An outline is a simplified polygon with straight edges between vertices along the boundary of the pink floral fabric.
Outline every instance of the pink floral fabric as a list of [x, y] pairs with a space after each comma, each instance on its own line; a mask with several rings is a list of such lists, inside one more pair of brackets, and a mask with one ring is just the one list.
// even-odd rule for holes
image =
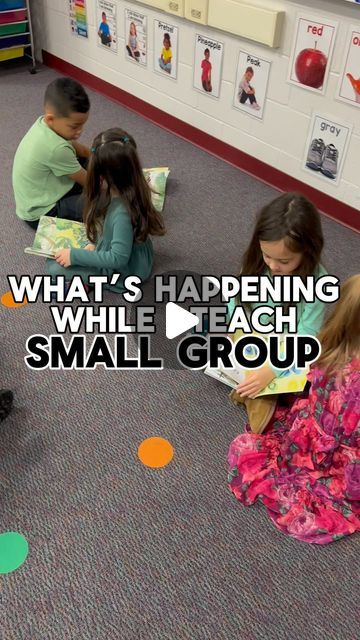
[[295, 538], [308, 543], [326, 544], [360, 530], [360, 360], [352, 360], [345, 369], [343, 377], [328, 377], [315, 366], [311, 370], [308, 376], [311, 386], [308, 399], [296, 399], [291, 408], [278, 407], [267, 432], [262, 435], [247, 433], [241, 434], [231, 443], [228, 455], [229, 473], [229, 487], [239, 501], [248, 506], [259, 500], [266, 506], [270, 517], [278, 529]]

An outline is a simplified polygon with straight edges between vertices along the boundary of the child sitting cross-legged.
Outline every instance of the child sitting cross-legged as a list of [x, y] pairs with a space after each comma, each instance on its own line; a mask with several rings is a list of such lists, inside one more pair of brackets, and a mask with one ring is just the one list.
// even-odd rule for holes
[[28, 223], [32, 228], [36, 229], [40, 218], [45, 215], [56, 217], [79, 220], [82, 216], [81, 193], [86, 180], [86, 171], [84, 167], [91, 151], [78, 141], [89, 115], [90, 103], [84, 88], [74, 80], [65, 77], [58, 78], [47, 86], [44, 101], [44, 115], [38, 118], [21, 141], [15, 154], [12, 177], [17, 216]]
[[109, 281], [114, 274], [122, 274], [117, 283], [107, 287], [116, 292], [124, 292], [123, 281], [129, 275], [140, 277], [144, 281], [150, 277], [153, 264], [153, 247], [150, 236], [162, 236], [165, 232], [162, 217], [152, 203], [151, 190], [142, 170], [134, 137], [120, 129], [114, 128], [99, 134], [94, 140], [88, 168], [84, 217], [87, 233], [90, 243], [83, 249], [63, 249], [58, 251], [54, 260], [47, 260], [47, 270], [53, 276], [64, 275], [67, 281], [78, 274], [86, 285], [90, 276], [102, 275], [108, 276]]
[[[251, 276], [272, 276], [295, 275], [304, 277], [311, 276], [318, 278], [327, 273], [321, 263], [321, 254], [323, 246], [323, 237], [319, 213], [313, 204], [302, 195], [297, 193], [285, 193], [273, 200], [262, 209], [258, 216], [252, 238], [244, 255], [240, 275]], [[259, 434], [265, 429], [275, 410], [277, 402], [276, 394], [263, 397], [256, 397], [274, 378], [282, 376], [286, 373], [267, 364], [248, 374], [245, 380], [231, 394], [231, 398], [235, 404], [242, 404], [246, 407], [251, 429]], [[316, 336], [321, 327], [325, 311], [325, 303], [317, 299], [313, 302], [300, 301], [297, 305], [297, 334]], [[275, 304], [270, 297], [265, 303], [252, 303], [247, 310], [251, 313], [255, 308], [264, 304], [273, 308]], [[228, 306], [230, 318], [237, 304], [237, 299], [232, 299]], [[269, 320], [265, 313], [264, 321], [260, 319], [265, 325]], [[232, 338], [237, 339], [236, 333]]]
[[278, 406], [265, 434], [244, 433], [236, 437], [230, 446], [228, 456], [230, 489], [241, 503], [248, 506], [259, 500], [267, 507], [269, 516], [279, 530], [304, 542], [326, 544], [360, 530], [360, 273], [346, 281], [341, 288], [340, 297], [318, 336], [322, 349], [320, 357], [311, 367], [308, 379], [311, 384], [309, 398], [296, 400], [291, 409]]

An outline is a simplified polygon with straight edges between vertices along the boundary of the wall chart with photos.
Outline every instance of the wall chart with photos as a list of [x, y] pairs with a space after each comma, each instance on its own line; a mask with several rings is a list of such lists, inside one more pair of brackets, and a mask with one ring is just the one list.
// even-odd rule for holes
[[[257, 48], [247, 47], [247, 40], [234, 36], [234, 30], [226, 34], [236, 38], [230, 46], [227, 38], [221, 38], [225, 26], [206, 28], [209, 7], [210, 17], [215, 15], [209, 0], [184, 0], [182, 13], [169, 8], [167, 2], [120, 2], [113, 0], [67, 0], [72, 34], [89, 38], [88, 18], [89, 4], [92, 1], [95, 12], [95, 34], [97, 46], [118, 55], [122, 54], [133, 66], [135, 77], [137, 68], [148, 67], [147, 73], [154, 73], [175, 82], [182, 82], [179, 60], [184, 34], [184, 47], [189, 47], [189, 42], [193, 37], [192, 76], [192, 89], [203, 95], [220, 100], [223, 81], [223, 66], [230, 54], [235, 67], [231, 108], [262, 122], [266, 119], [266, 105], [273, 75], [277, 75], [278, 58], [270, 55], [270, 49], [259, 39]], [[326, 96], [329, 104], [328, 80], [339, 30], [342, 25], [342, 42], [344, 42], [344, 26], [326, 13], [301, 11], [296, 14], [287, 74], [285, 81], [301, 90], [309, 91], [320, 96]], [[304, 152], [299, 168], [325, 183], [339, 185], [354, 125], [351, 115], [344, 119], [331, 115], [331, 105], [328, 114], [318, 109], [309, 113], [310, 120]], [[354, 21], [347, 29], [342, 63], [335, 94], [331, 98], [356, 109], [360, 109], [360, 23]], [[188, 19], [199, 22], [193, 35], [186, 31]], [[198, 2], [200, 14], [192, 15], [187, 9], [194, 6]], [[360, 0], [345, 0], [360, 5]], [[149, 16], [146, 5], [153, 10]], [[225, 91], [227, 101], [230, 93]], [[241, 0], [232, 0], [239, 5]], [[149, 52], [151, 60], [148, 66]]]

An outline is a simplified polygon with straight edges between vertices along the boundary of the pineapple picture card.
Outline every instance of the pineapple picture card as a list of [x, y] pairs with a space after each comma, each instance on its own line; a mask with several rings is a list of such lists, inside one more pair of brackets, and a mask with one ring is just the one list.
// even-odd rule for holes
[[338, 92], [337, 98], [353, 106], [360, 108], [360, 30], [359, 26], [351, 26], [349, 30], [342, 72], [339, 77]]
[[317, 113], [313, 113], [303, 159], [303, 169], [317, 177], [338, 186], [346, 155], [352, 130], [352, 125], [348, 123], [340, 122], [337, 119]]
[[318, 16], [310, 17], [309, 16], [297, 15], [296, 25], [294, 37], [294, 42], [290, 60], [288, 76], [288, 82], [296, 85], [308, 90], [321, 94], [325, 92], [327, 80], [330, 68], [330, 62], [335, 42], [338, 23], [330, 20], [326, 17], [322, 18]]
[[201, 34], [196, 34], [195, 39], [194, 74], [193, 85], [196, 90], [206, 95], [218, 98], [220, 94], [221, 79], [222, 71], [222, 64], [224, 48], [223, 43]]

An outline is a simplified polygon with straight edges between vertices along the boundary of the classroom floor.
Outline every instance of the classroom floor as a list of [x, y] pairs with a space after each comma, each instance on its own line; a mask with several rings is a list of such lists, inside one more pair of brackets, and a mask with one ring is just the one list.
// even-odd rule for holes
[[[262, 507], [242, 508], [228, 490], [226, 456], [230, 441], [244, 428], [244, 414], [228, 402], [227, 388], [198, 372], [168, 369], [162, 372], [84, 371], [29, 371], [24, 362], [26, 339], [33, 333], [52, 334], [53, 326], [47, 303], [38, 302], [11, 310], [0, 305], [0, 385], [15, 390], [15, 410], [1, 426], [0, 451], [1, 531], [15, 530], [26, 536], [31, 551], [23, 567], [1, 578], [2, 637], [6, 640], [226, 640], [349, 640], [359, 636], [357, 615], [360, 537], [356, 535], [323, 548], [295, 541], [275, 530]], [[91, 91], [92, 113], [82, 138], [87, 144], [98, 131], [117, 125], [131, 132], [137, 141], [144, 166], [168, 165], [171, 169], [164, 215], [168, 231], [166, 237], [155, 240], [157, 273], [181, 270], [217, 275], [237, 272], [241, 255], [249, 239], [256, 210], [274, 196], [276, 191]], [[32, 77], [25, 68], [2, 69], [0, 98], [1, 128], [0, 160], [1, 174], [0, 209], [1, 276], [0, 295], [9, 289], [6, 274], [42, 274], [43, 260], [23, 253], [32, 242], [33, 232], [15, 216], [11, 179], [12, 158], [19, 141], [42, 110], [43, 89], [57, 75], [46, 67]], [[329, 271], [343, 278], [360, 270], [359, 235], [324, 217], [326, 248], [324, 261]], [[176, 451], [172, 463], [157, 471], [141, 465], [136, 452], [142, 440], [155, 435], [168, 439]], [[105, 304], [116, 304], [117, 296], [108, 294]]]

